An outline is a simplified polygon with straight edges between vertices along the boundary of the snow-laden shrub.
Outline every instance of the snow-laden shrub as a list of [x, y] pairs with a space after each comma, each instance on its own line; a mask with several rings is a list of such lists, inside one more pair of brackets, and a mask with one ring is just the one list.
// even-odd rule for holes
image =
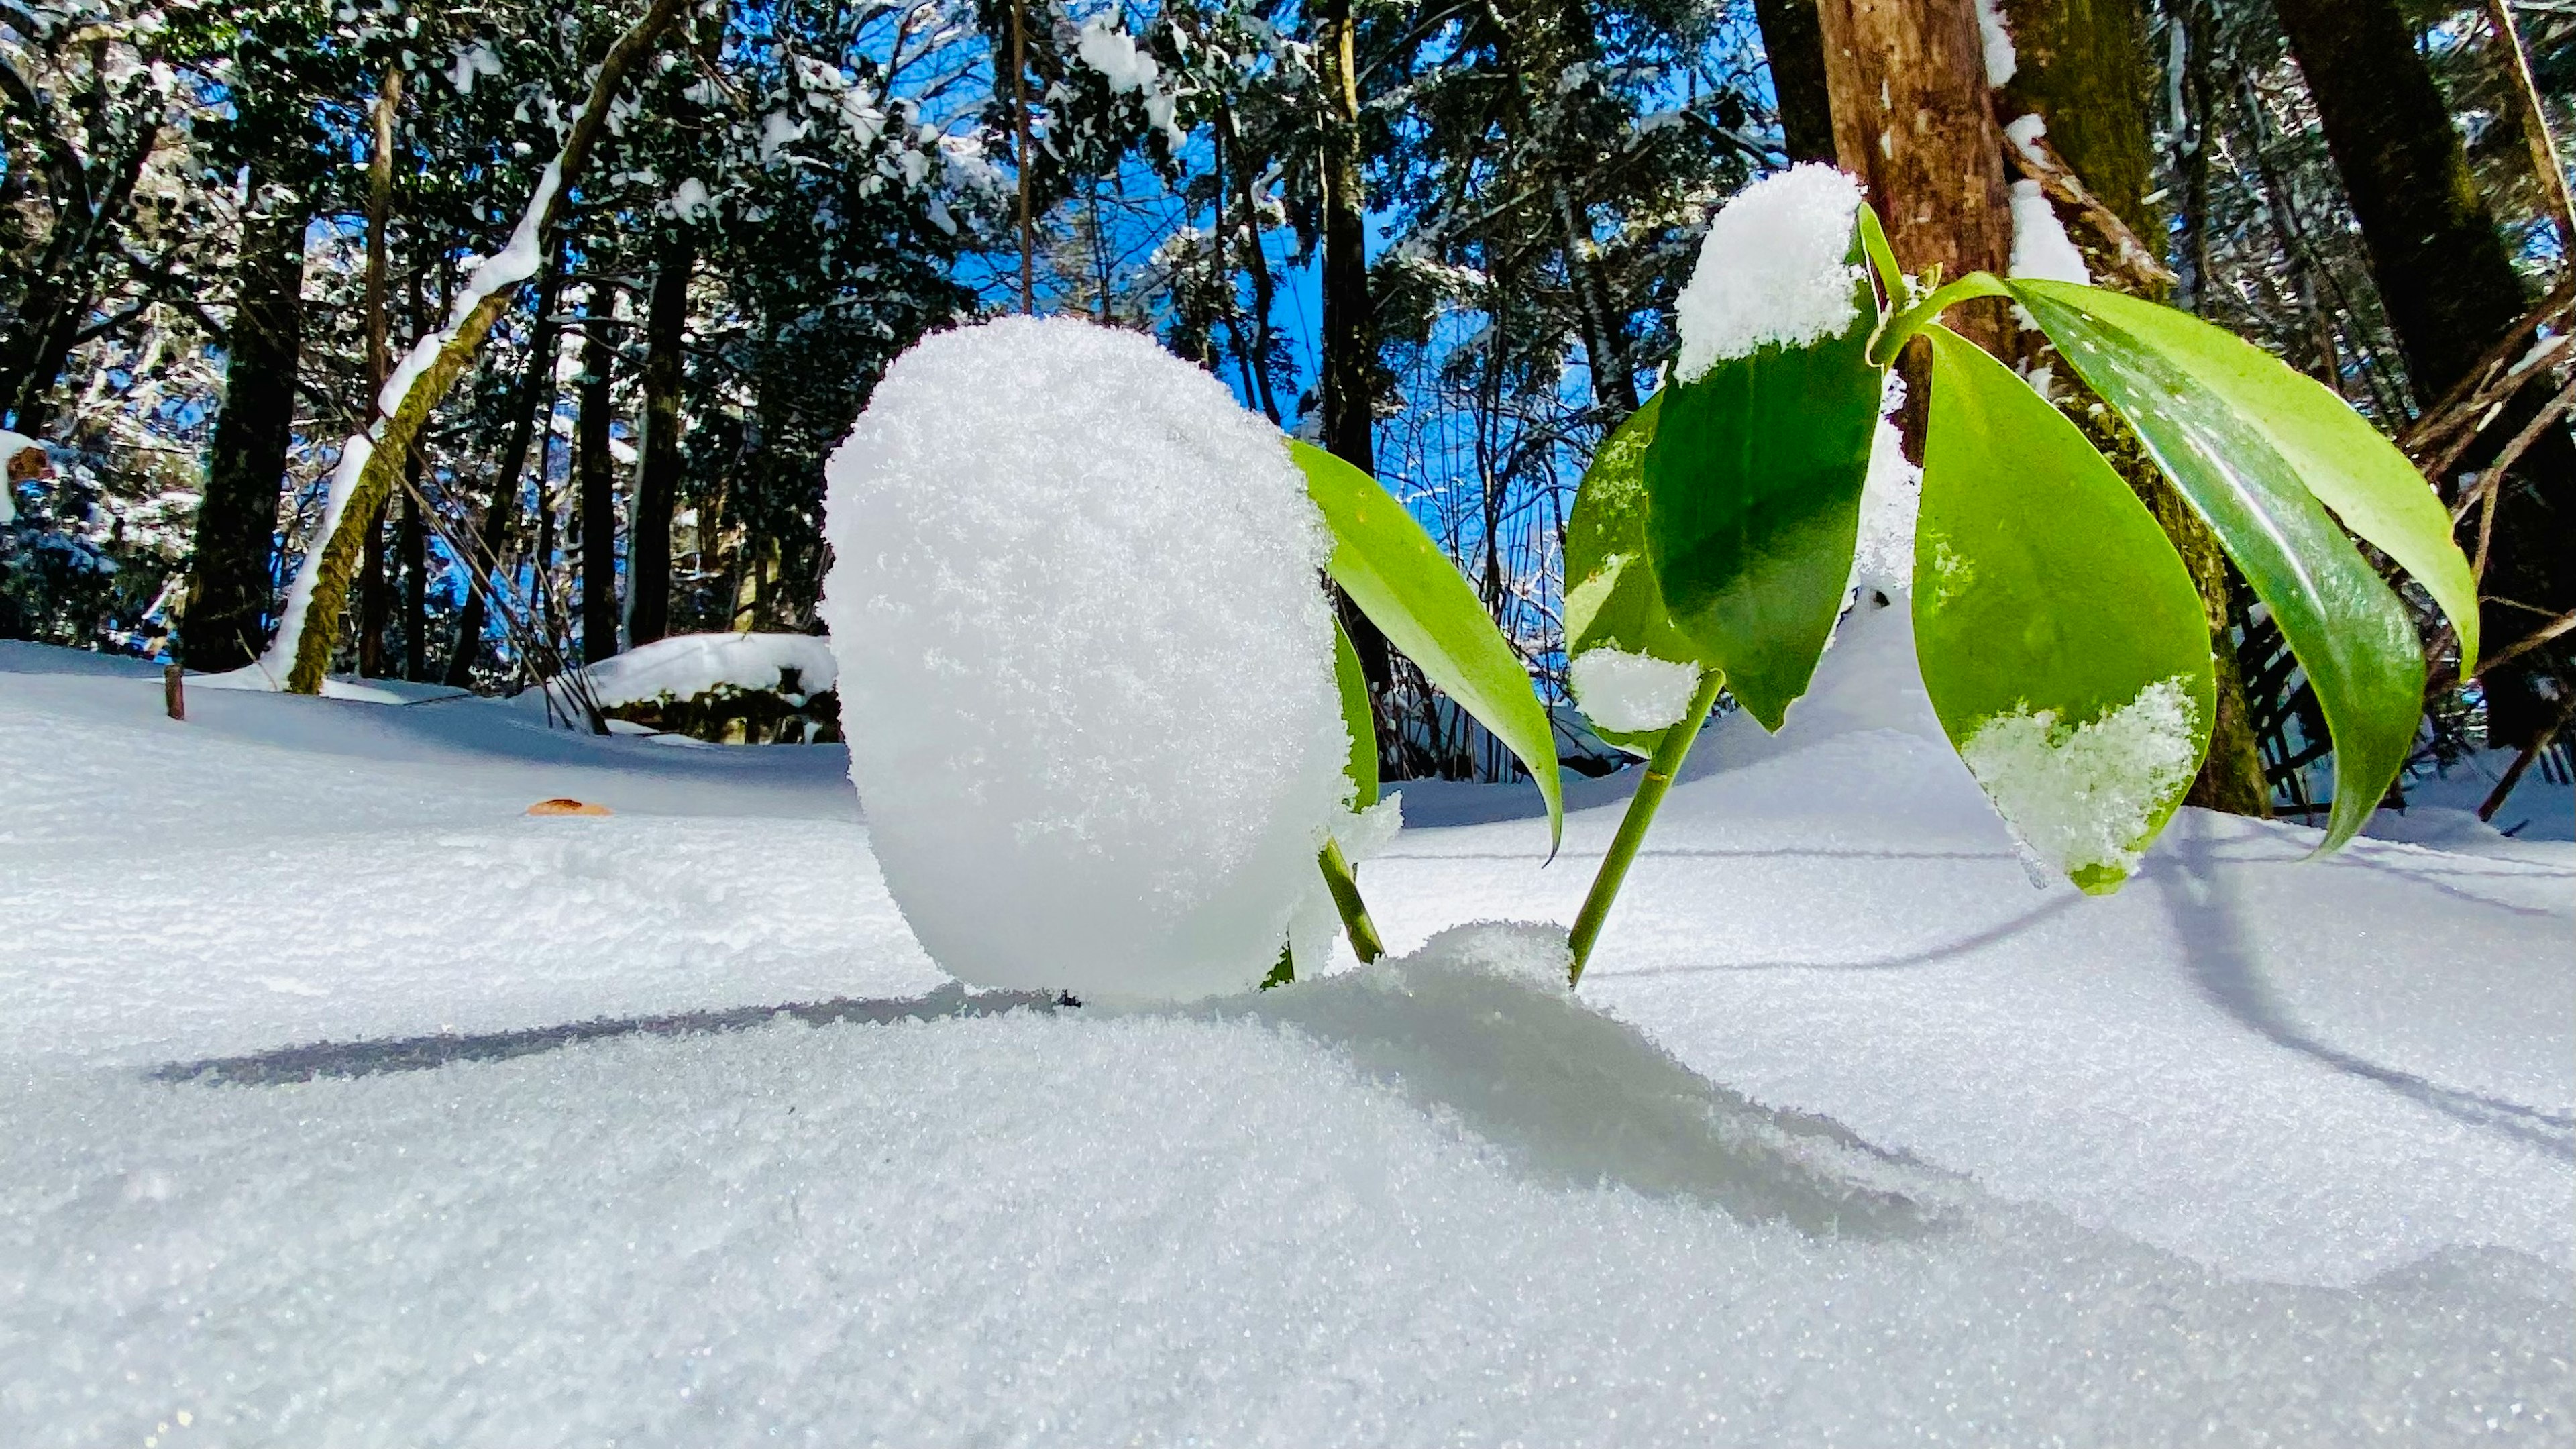
[[[2425, 664], [2405, 607], [2343, 531], [2347, 527], [2408, 570], [2453, 619], [2468, 673], [2478, 631], [2473, 584], [2441, 505], [2404, 457], [2334, 394], [2232, 336], [2171, 309], [2087, 287], [2047, 243], [2056, 223], [2041, 200], [2007, 279], [1978, 273], [1938, 287], [1904, 275], [1856, 183], [1812, 164], [1755, 183], [1718, 213], [1676, 311], [1681, 344], [1673, 381], [1603, 442], [1580, 488], [1567, 536], [1567, 646], [1578, 699], [1608, 739], [1651, 757], [1630, 811], [1571, 933], [1576, 976], [1661, 797], [1721, 689], [1775, 730], [1805, 689], [1855, 583], [1909, 595], [1923, 683], [1946, 733], [2035, 866], [2094, 892], [2115, 890], [2182, 800], [2209, 745], [2215, 705], [2211, 638], [2199, 595], [2165, 534], [2106, 459], [2032, 383], [1938, 321], [1957, 302], [2000, 297], [2125, 424], [2230, 555], [2279, 624], [2317, 692], [2335, 740], [2337, 785], [2328, 849], [2357, 832], [2408, 755], [2421, 709]], [[1906, 462], [1887, 418], [1904, 395], [1890, 373], [1902, 349], [1920, 342], [1931, 385], [1919, 471]]]
[[1139, 336], [1064, 320], [1005, 319], [932, 337], [893, 364], [830, 466], [826, 532], [835, 554], [822, 605], [837, 656], [852, 769], [889, 887], [925, 947], [946, 970], [980, 986], [1060, 988], [1107, 996], [1187, 997], [1251, 987], [1274, 967], [1299, 900], [1317, 887], [1315, 856], [1353, 795], [1334, 662], [1334, 624], [1318, 579], [1333, 545], [1282, 438], [1212, 378]]

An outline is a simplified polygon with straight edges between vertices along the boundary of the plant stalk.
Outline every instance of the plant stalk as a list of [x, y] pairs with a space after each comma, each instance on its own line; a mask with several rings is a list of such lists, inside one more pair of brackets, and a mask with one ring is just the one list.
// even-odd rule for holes
[[1358, 887], [1353, 869], [1344, 856], [1337, 842], [1328, 838], [1317, 860], [1358, 960], [1365, 965], [1384, 955], [1384, 948]]
[[1686, 716], [1664, 732], [1649, 760], [1611, 844], [1578, 913], [1569, 937], [1572, 958], [1568, 987], [1579, 985], [1588, 957], [1634, 859], [1663, 800], [1717, 700], [1725, 678], [1718, 670], [1704, 670]]

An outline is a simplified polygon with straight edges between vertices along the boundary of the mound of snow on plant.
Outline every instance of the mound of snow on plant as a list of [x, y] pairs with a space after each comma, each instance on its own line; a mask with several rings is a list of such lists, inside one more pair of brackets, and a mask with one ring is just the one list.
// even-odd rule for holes
[[[800, 634], [726, 632], [673, 636], [631, 649], [583, 670], [601, 707], [690, 699], [724, 690], [741, 692], [772, 691], [810, 696], [834, 689], [837, 665], [827, 640]], [[785, 687], [789, 671], [794, 671], [794, 689]]]
[[1719, 360], [1747, 356], [1764, 346], [1800, 347], [1843, 332], [1857, 320], [1861, 266], [1851, 258], [1861, 191], [1854, 179], [1825, 164], [1806, 163], [1758, 181], [1730, 200], [1711, 221], [1695, 271], [1675, 303], [1680, 340], [1675, 380], [1694, 380]]
[[1327, 830], [1349, 797], [1329, 610], [1317, 582], [1330, 542], [1277, 430], [1240, 408], [1223, 385], [1139, 336], [1067, 320], [1007, 319], [932, 337], [893, 364], [829, 469], [826, 533], [836, 552], [822, 610], [838, 659], [852, 768], [890, 889], [929, 953], [959, 978], [983, 986], [1071, 989], [1086, 996], [1187, 998], [1253, 985], [1275, 964]]

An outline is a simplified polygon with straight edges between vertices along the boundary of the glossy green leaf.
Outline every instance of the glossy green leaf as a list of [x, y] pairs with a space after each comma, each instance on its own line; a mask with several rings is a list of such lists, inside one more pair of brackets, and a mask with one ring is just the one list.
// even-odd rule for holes
[[[1669, 619], [1645, 551], [1646, 504], [1642, 476], [1644, 455], [1654, 436], [1662, 402], [1658, 392], [1602, 441], [1584, 475], [1568, 520], [1565, 544], [1565, 627], [1568, 661], [1601, 646], [1705, 668], [1714, 667]], [[1650, 753], [1663, 731], [1618, 731], [1595, 722], [1591, 726], [1602, 740], [1640, 754]]]
[[1335, 542], [1328, 569], [1356, 606], [1440, 689], [1512, 751], [1536, 782], [1548, 807], [1552, 846], [1562, 832], [1562, 788], [1551, 727], [1522, 661], [1495, 626], [1465, 579], [1405, 507], [1365, 473], [1319, 448], [1293, 440], [1290, 446]]
[[2411, 752], [2422, 708], [2425, 665], [2406, 609], [2326, 511], [2409, 569], [2449, 614], [2471, 659], [2478, 643], [2474, 588], [2437, 498], [2400, 454], [2331, 393], [2242, 341], [2194, 318], [2132, 298], [2062, 283], [2015, 281], [2008, 285], [2078, 374], [2135, 429], [2152, 457], [2202, 516], [2270, 611], [2314, 687], [2335, 747], [2336, 793], [2323, 849], [2338, 848], [2364, 825]]
[[1355, 650], [1338, 619], [1335, 623], [1335, 670], [1350, 751], [1346, 772], [1354, 786], [1353, 811], [1365, 810], [1379, 802], [1380, 786], [1374, 715], [1366, 679]]
[[1643, 460], [1647, 553], [1668, 615], [1706, 661], [1723, 670], [1736, 699], [1768, 728], [1778, 729], [1789, 704], [1805, 691], [1840, 609], [1853, 560], [1859, 504], [1880, 404], [1882, 374], [1865, 356], [1877, 315], [1875, 294], [1866, 279], [1854, 283], [1861, 305], [1848, 331], [1797, 349], [1766, 345], [1749, 356], [1720, 360], [1699, 378], [1664, 389], [1660, 421]]
[[2215, 700], [2208, 630], [2196, 591], [2173, 547], [2134, 493], [2071, 422], [2001, 363], [1946, 328], [1926, 328], [1933, 364], [1912, 605], [1923, 682], [1944, 729], [2008, 820], [2037, 853], [2089, 892], [2114, 890], [2184, 796], [2207, 749]]

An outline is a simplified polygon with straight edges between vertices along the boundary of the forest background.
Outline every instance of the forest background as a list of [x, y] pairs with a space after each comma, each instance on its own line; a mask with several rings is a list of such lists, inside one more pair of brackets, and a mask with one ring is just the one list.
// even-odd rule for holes
[[[2061, 232], [2095, 282], [2197, 312], [2285, 358], [2395, 436], [2451, 508], [2480, 578], [2488, 653], [2469, 680], [2427, 601], [2426, 757], [2490, 748], [2563, 772], [2576, 604], [2576, 358], [2567, 347], [2576, 228], [2555, 143], [2576, 115], [2576, 0], [1315, 0], [1073, 4], [1018, 0], [719, 0], [686, 9], [633, 68], [528, 282], [402, 461], [402, 487], [371, 519], [336, 654], [343, 670], [498, 692], [680, 632], [815, 629], [823, 465], [887, 363], [929, 330], [1013, 309], [1070, 314], [1151, 333], [1281, 425], [1377, 473], [1448, 549], [1551, 700], [1565, 702], [1561, 554], [1572, 493], [1595, 444], [1651, 393], [1675, 346], [1669, 310], [1716, 207], [1752, 179], [1799, 160], [1834, 160], [1866, 179], [1909, 265], [2041, 266]], [[0, 426], [26, 437], [0, 517], [0, 635], [238, 669], [267, 646], [347, 438], [371, 425], [382, 380], [511, 234], [605, 57], [645, 4], [0, 2]], [[2197, 568], [2231, 686], [2196, 802], [2249, 813], [2306, 808], [2325, 740], [2314, 699], [2261, 608], [2142, 461], [2127, 471]], [[1366, 636], [1388, 777], [1505, 777], [1511, 758]], [[2121, 457], [2117, 423], [2061, 377], [2051, 396]], [[1999, 316], [1991, 330], [2036, 378], [2050, 360]], [[1938, 135], [1871, 126], [1878, 111], [1936, 117]], [[1599, 769], [1567, 709], [1568, 756]]]

